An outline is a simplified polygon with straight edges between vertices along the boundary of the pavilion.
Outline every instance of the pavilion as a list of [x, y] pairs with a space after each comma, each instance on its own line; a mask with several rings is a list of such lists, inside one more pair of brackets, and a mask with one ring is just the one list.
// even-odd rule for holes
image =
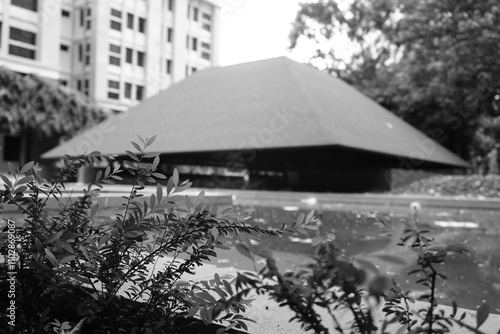
[[289, 189], [323, 191], [363, 191], [387, 189], [391, 183], [389, 170], [398, 168], [431, 170], [469, 167], [466, 162], [343, 81], [305, 64], [299, 63], [284, 57], [203, 70], [142, 102], [124, 115], [113, 116], [106, 129], [92, 129], [77, 136], [44, 154], [43, 159], [59, 158], [66, 154], [84, 153], [97, 150], [103, 153], [123, 155], [131, 148], [130, 141], [137, 139], [136, 135], [143, 137], [158, 136], [149, 150], [162, 153], [162, 160], [172, 165], [195, 165], [224, 167], [249, 170], [252, 175], [275, 173], [283, 176], [283, 182]]

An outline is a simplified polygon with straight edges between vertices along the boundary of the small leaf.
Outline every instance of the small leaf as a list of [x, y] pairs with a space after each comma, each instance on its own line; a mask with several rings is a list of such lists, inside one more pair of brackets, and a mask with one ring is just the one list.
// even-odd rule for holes
[[127, 238], [136, 238], [142, 235], [142, 232], [138, 231], [130, 231], [125, 234], [126, 239]]
[[185, 195], [185, 203], [188, 210], [190, 210], [190, 209], [192, 205], [192, 203], [190, 197], [187, 195]]
[[31, 162], [26, 163], [22, 168], [19, 173], [22, 174], [24, 174], [30, 170], [34, 165], [34, 161], [29, 161]]
[[452, 303], [452, 318], [456, 316], [458, 308], [458, 306], [455, 300], [453, 300]]
[[154, 177], [158, 179], [166, 179], [167, 177], [165, 175], [160, 173], [154, 172], [155, 173], [150, 174]]
[[226, 290], [226, 291], [230, 293], [230, 295], [233, 295], [233, 291], [230, 284], [225, 280], [223, 280], [222, 283], [223, 283]]
[[311, 242], [312, 246], [314, 246], [314, 247], [320, 244], [324, 239], [324, 237], [322, 236], [317, 236], [313, 238]]
[[152, 167], [154, 171], [155, 170], [159, 164], [160, 162], [160, 158], [161, 157], [157, 156], [153, 159]]
[[45, 248], [45, 253], [49, 261], [53, 266], [57, 266], [57, 261], [54, 255], [49, 249]]
[[298, 217], [296, 222], [299, 227], [303, 222], [305, 217], [304, 213], [301, 213]]
[[133, 142], [131, 142], [135, 149], [136, 148], [139, 152], [143, 152], [142, 151], [140, 147], [138, 144], [132, 141]]
[[214, 240], [218, 240], [216, 239], [218, 238], [220, 234], [217, 228], [218, 227], [213, 227], [210, 231], [213, 236], [214, 236]]
[[174, 178], [170, 177], [167, 183], [167, 195], [171, 195], [170, 194], [174, 186], [173, 179]]
[[156, 139], [156, 135], [154, 135], [154, 136], [148, 139], [145, 145], [146, 147], [151, 145], [155, 140]]
[[201, 191], [198, 195], [198, 201], [201, 202], [203, 201], [205, 195], [205, 191]]
[[459, 253], [469, 252], [469, 251], [468, 247], [463, 244], [451, 244], [453, 245], [449, 245], [444, 248], [448, 251]]
[[314, 215], [314, 210], [311, 210], [307, 215], [305, 221], [305, 223], [309, 223], [313, 217]]
[[254, 260], [253, 256], [248, 246], [244, 244], [240, 243], [237, 243], [235, 246], [236, 250], [241, 254], [246, 257], [252, 260]]
[[59, 239], [60, 237], [63, 233], [63, 231], [60, 231], [56, 233], [51, 235], [46, 241], [46, 242], [44, 243], [49, 244]]
[[102, 171], [100, 170], [99, 170], [96, 175], [95, 178], [95, 182], [97, 182], [101, 179], [102, 175]]
[[74, 260], [77, 257], [74, 255], [70, 255], [66, 257], [59, 261], [59, 264], [63, 264]]
[[157, 185], [156, 194], [158, 201], [158, 203], [161, 203], [163, 192], [162, 186], [158, 183]]
[[176, 188], [179, 183], [179, 174], [177, 170], [178, 169], [174, 169], [173, 174], [173, 183]]
[[0, 178], [2, 178], [3, 182], [4, 180], [5, 185], [9, 187], [9, 188], [13, 188], [13, 186], [11, 182], [5, 175], [1, 174], [0, 173]]
[[477, 321], [476, 329], [480, 329], [478, 328], [486, 321], [489, 316], [490, 310], [488, 305], [486, 304], [482, 304], [478, 309], [476, 313]]
[[127, 150], [125, 151], [130, 158], [138, 162], [141, 160], [137, 157], [137, 155], [130, 151]]
[[8, 169], [11, 174], [12, 176], [13, 174], [13, 176], [17, 174], [16, 169], [14, 165], [12, 163], [8, 162]]
[[32, 179], [32, 177], [31, 176], [27, 176], [22, 178], [18, 180], [17, 180], [16, 184], [19, 185], [27, 183], [31, 181]]

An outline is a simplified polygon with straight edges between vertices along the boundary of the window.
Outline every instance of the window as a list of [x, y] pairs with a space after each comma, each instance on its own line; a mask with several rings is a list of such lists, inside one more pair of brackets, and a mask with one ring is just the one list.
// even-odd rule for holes
[[81, 44], [79, 44], [78, 51], [78, 59], [81, 63], [83, 60], [83, 45]]
[[85, 64], [86, 65], [90, 65], [90, 59], [91, 55], [90, 54], [91, 48], [91, 44], [89, 43], [87, 43], [86, 46]]
[[121, 23], [116, 21], [114, 21], [112, 20], [110, 25], [111, 29], [112, 29], [116, 30], [121, 31]]
[[199, 10], [198, 8], [194, 7], [193, 12], [193, 17], [194, 21], [198, 22], [196, 21], [198, 21]]
[[111, 44], [110, 43], [109, 48], [110, 52], [109, 63], [113, 65], [120, 66], [121, 62], [121, 47], [117, 45]]
[[201, 44], [202, 49], [203, 48], [209, 50], [211, 49], [211, 45], [209, 43], [203, 42]]
[[113, 99], [119, 99], [120, 97], [120, 83], [117, 81], [112, 80], [108, 80], [108, 88], [109, 86], [108, 94], [108, 98]]
[[137, 85], [136, 88], [136, 98], [138, 101], [142, 100], [144, 96], [143, 97], [144, 93], [144, 87], [139, 85]]
[[22, 47], [14, 45], [9, 45], [9, 54], [17, 56], [31, 59], [35, 59], [36, 54], [35, 51], [35, 50]]
[[185, 69], [185, 76], [187, 77], [189, 74], [189, 68], [186, 64]]
[[66, 52], [69, 50], [69, 46], [64, 44], [60, 44], [60, 50]]
[[21, 42], [33, 45], [36, 45], [36, 34], [34, 33], [19, 29], [14, 27], [10, 27], [10, 39], [12, 40]]
[[196, 72], [197, 70], [197, 68], [196, 67], [192, 67], [192, 74]]
[[38, 2], [37, 0], [12, 0], [12, 5], [18, 6], [32, 11], [37, 12]]
[[8, 135], [4, 136], [4, 141], [3, 160], [6, 161], [19, 161], [21, 157], [21, 139], [20, 137], [10, 136], [6, 136]]
[[169, 11], [173, 11], [174, 1], [175, 0], [169, 0], [168, 3], [168, 7]]
[[80, 26], [83, 26], [84, 24], [84, 9], [81, 9], [80, 12]]
[[119, 89], [120, 87], [120, 83], [117, 81], [112, 80], [108, 80], [108, 87], [110, 88]]
[[119, 57], [114, 56], [110, 55], [109, 58], [109, 62], [111, 65], [120, 66], [121, 61]]
[[173, 29], [172, 28], [168, 28], [167, 31], [167, 40], [168, 42], [172, 42], [173, 33]]
[[132, 29], [134, 28], [134, 18], [133, 14], [128, 13], [127, 16], [127, 28]]
[[90, 8], [87, 8], [87, 12], [86, 25], [86, 29], [89, 30], [91, 29], [91, 18], [92, 12]]
[[82, 82], [81, 80], [77, 80], [77, 90], [80, 91], [82, 90]]
[[188, 34], [186, 37], [186, 48], [189, 49], [189, 42], [190, 38]]
[[142, 67], [143, 65], [144, 67], [144, 60], [145, 56], [144, 52], [142, 52], [138, 51], [137, 54], [137, 65]]
[[133, 50], [129, 48], [126, 48], [126, 63], [128, 63], [132, 64], [133, 62]]
[[113, 92], [108, 92], [108, 98], [113, 99], [117, 99], [118, 101], [119, 97], [119, 93]]
[[143, 33], [145, 32], [145, 28], [146, 20], [143, 18], [139, 18], [139, 22], [138, 27], [139, 32]]
[[110, 44], [109, 47], [110, 51], [116, 53], [120, 54], [121, 52], [121, 47], [113, 44]]
[[85, 81], [84, 92], [84, 94], [88, 96], [89, 94], [89, 81], [87, 78]]
[[70, 17], [70, 12], [66, 10], [62, 10], [61, 13], [62, 16], [65, 17]]
[[169, 59], [167, 59], [166, 62], [166, 72], [167, 74], [171, 74], [172, 66], [172, 61]]
[[20, 29], [14, 27], [10, 27], [10, 33], [9, 31], [10, 40], [14, 43], [9, 45], [9, 54], [25, 58], [32, 59], [36, 59], [36, 51], [35, 47], [36, 43], [36, 34], [31, 32]]
[[203, 13], [202, 16], [204, 20], [211, 21], [211, 15], [206, 13]]
[[65, 86], [69, 85], [68, 84], [68, 81], [66, 80], [59, 80], [60, 85]]
[[206, 30], [207, 31], [211, 31], [211, 25], [206, 23], [205, 23], [202, 25], [202, 29]]
[[188, 4], [187, 15], [188, 20], [190, 17], [191, 7], [192, 6]]
[[124, 92], [125, 98], [131, 99], [132, 97], [132, 84], [130, 83], [125, 83], [125, 94]]
[[197, 40], [198, 42], [197, 38], [193, 37], [192, 40], [192, 49], [193, 51], [197, 51]]
[[210, 60], [210, 54], [206, 52], [202, 52], [201, 55], [202, 58], [208, 60]]
[[122, 12], [114, 9], [111, 9], [111, 16], [118, 17], [116, 18], [121, 18], [122, 16]]

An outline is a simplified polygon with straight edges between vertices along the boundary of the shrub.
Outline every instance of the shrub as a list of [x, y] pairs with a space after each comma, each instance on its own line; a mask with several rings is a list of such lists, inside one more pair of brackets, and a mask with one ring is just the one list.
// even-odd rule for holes
[[[430, 232], [418, 229], [412, 220], [395, 222], [390, 218], [378, 216], [378, 223], [383, 229], [382, 234], [389, 237], [387, 246], [384, 250], [359, 256], [355, 259], [345, 258], [334, 243], [335, 235], [319, 235], [311, 241], [315, 248], [315, 255], [312, 263], [298, 267], [299, 270], [280, 273], [276, 265], [276, 261], [270, 253], [265, 253], [266, 265], [259, 273], [249, 272], [237, 274], [236, 285], [238, 293], [245, 297], [250, 291], [267, 294], [282, 306], [290, 308], [295, 314], [289, 321], [298, 320], [304, 330], [311, 330], [317, 333], [359, 333], [363, 334], [376, 333], [384, 334], [393, 333], [453, 333], [453, 328], [462, 327], [473, 333], [483, 333], [480, 328], [489, 316], [489, 307], [485, 304], [478, 309], [476, 315], [476, 327], [464, 322], [465, 311], [459, 315], [457, 303], [453, 302], [452, 314], [447, 315], [443, 309], [437, 308], [436, 279], [448, 279], [438, 271], [436, 265], [444, 262], [449, 253], [463, 253], [469, 251], [465, 244], [452, 244], [444, 246], [435, 246], [432, 239], [426, 235]], [[407, 247], [415, 253], [415, 265], [407, 275], [422, 274], [423, 278], [416, 281], [428, 290], [417, 298], [425, 302], [420, 309], [414, 310], [408, 305], [416, 303], [408, 291], [402, 291], [398, 283], [380, 274], [378, 269], [370, 260], [374, 258], [398, 264], [407, 264], [407, 254], [398, 254], [400, 247]], [[375, 315], [381, 302], [385, 302], [381, 309], [385, 315], [382, 325], [376, 326]], [[242, 253], [255, 262], [251, 244], [247, 242]], [[318, 309], [323, 309], [333, 323], [333, 328], [328, 328]], [[349, 313], [353, 323], [346, 323], [345, 315]], [[299, 224], [304, 215], [298, 217]], [[339, 315], [344, 315], [341, 322]]]
[[[418, 281], [430, 291], [419, 298], [430, 303], [425, 307], [414, 312], [409, 306], [413, 301], [409, 291], [402, 291], [397, 283], [381, 275], [368, 258], [346, 259], [335, 246], [333, 235], [318, 235], [312, 241], [315, 251], [314, 261], [297, 271], [280, 273], [271, 252], [252, 245], [248, 234], [278, 237], [285, 233], [306, 233], [306, 229], [315, 229], [313, 212], [299, 215], [289, 228], [283, 224], [280, 229], [268, 229], [247, 224], [249, 212], [233, 208], [220, 211], [209, 205], [202, 191], [195, 200], [181, 193], [190, 187], [190, 182], [180, 182], [177, 171], [168, 179], [157, 171], [160, 156], [144, 151], [154, 142], [154, 138], [139, 139], [142, 145], [131, 142], [138, 153], [127, 152], [130, 159], [121, 164], [96, 152], [85, 156], [67, 157], [55, 180], [49, 182], [40, 178], [35, 164], [31, 162], [18, 169], [9, 164], [11, 178], [0, 174], [5, 185], [0, 194], [0, 205], [16, 206], [24, 219], [21, 223], [6, 225], [0, 239], [1, 253], [7, 254], [0, 266], [0, 294], [9, 296], [9, 301], [2, 297], [0, 325], [4, 332], [31, 333], [186, 333], [199, 320], [206, 326], [215, 323], [225, 325], [212, 330], [218, 334], [237, 329], [247, 329], [248, 319], [243, 315], [252, 293], [266, 294], [283, 306], [291, 309], [304, 329], [320, 333], [388, 333], [388, 327], [398, 324], [398, 333], [443, 333], [458, 325], [477, 333], [490, 312], [485, 304], [477, 311], [477, 325], [473, 327], [464, 323], [465, 312], [459, 318], [456, 303], [450, 316], [436, 308], [436, 279], [446, 279], [434, 266], [445, 261], [449, 252], [463, 253], [468, 249], [462, 244], [436, 247], [426, 231], [419, 231], [411, 221], [397, 222], [381, 218], [379, 222], [390, 239], [387, 249], [405, 246], [415, 253], [416, 268], [408, 274], [421, 273], [424, 278]], [[266, 258], [266, 266], [260, 271], [240, 273], [233, 279], [216, 275], [210, 281], [186, 282], [182, 277], [216, 256], [216, 249], [227, 249], [229, 238], [237, 235], [239, 239], [235, 249], [255, 262], [257, 256]], [[78, 168], [107, 161], [110, 166], [99, 172], [78, 198], [63, 196], [66, 180], [76, 176]], [[110, 207], [108, 199], [99, 197], [103, 184], [119, 181], [122, 169], [134, 176], [134, 183], [119, 209]], [[386, 317], [379, 329], [374, 320], [375, 304], [383, 300]], [[147, 198], [141, 193], [147, 185], [166, 179], [166, 187], [156, 185], [156, 192]], [[317, 311], [322, 307], [332, 320], [335, 328], [329, 328]], [[374, 255], [387, 261], [402, 262], [400, 257], [388, 253]], [[9, 305], [15, 300], [15, 328], [9, 324]], [[353, 323], [338, 320], [340, 312], [352, 314]], [[60, 207], [50, 210], [48, 201], [55, 201]]]
[[[139, 139], [142, 145], [132, 142], [138, 153], [127, 152], [129, 159], [121, 165], [109, 157], [103, 157], [97, 152], [75, 158], [67, 157], [55, 180], [49, 182], [40, 178], [35, 164], [31, 162], [18, 169], [9, 164], [12, 180], [1, 174], [5, 189], [0, 194], [0, 204], [15, 206], [25, 219], [10, 233], [3, 233], [0, 239], [1, 254], [8, 254], [9, 247], [15, 247], [16, 257], [7, 258], [0, 266], [1, 293], [7, 295], [9, 287], [6, 279], [15, 277], [15, 333], [87, 332], [96, 333], [182, 333], [193, 322], [185, 317], [198, 315], [206, 325], [215, 322], [226, 322], [228, 328], [246, 328], [245, 319], [239, 312], [245, 310], [248, 300], [231, 298], [232, 290], [230, 282], [217, 276], [209, 282], [186, 283], [181, 277], [215, 256], [217, 248], [226, 249], [227, 237], [242, 233], [278, 236], [285, 230], [269, 230], [246, 224], [247, 211], [229, 208], [217, 214], [217, 207], [209, 206], [202, 191], [195, 200], [180, 194], [190, 186], [189, 182], [180, 183], [177, 171], [168, 179], [166, 187], [156, 186], [156, 193], [147, 198], [140, 193], [144, 187], [166, 177], [156, 170], [160, 160], [158, 154], [146, 153], [146, 148], [154, 142], [154, 138]], [[111, 166], [99, 172], [78, 198], [64, 197], [65, 181], [74, 176], [81, 167], [105, 161]], [[134, 176], [135, 181], [120, 208], [110, 208], [108, 200], [99, 196], [103, 185], [120, 179], [122, 168]], [[14, 327], [8, 326], [6, 314], [2, 314], [2, 327], [14, 331]], [[59, 205], [58, 210], [50, 210], [46, 204], [55, 200]], [[5, 312], [10, 303], [2, 297], [1, 312]], [[166, 257], [164, 268], [158, 268], [160, 259]], [[215, 299], [212, 294], [217, 294], [221, 298]], [[12, 226], [6, 225], [4, 232]]]

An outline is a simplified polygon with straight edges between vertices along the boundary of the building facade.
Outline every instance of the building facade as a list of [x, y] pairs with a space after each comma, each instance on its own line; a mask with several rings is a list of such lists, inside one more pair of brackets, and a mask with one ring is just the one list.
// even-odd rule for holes
[[94, 99], [98, 105], [109, 111], [122, 112], [186, 77], [198, 70], [218, 65], [219, 53], [220, 8], [215, 1], [205, 0], [0, 0], [0, 65], [20, 73], [34, 73], [80, 91]]

